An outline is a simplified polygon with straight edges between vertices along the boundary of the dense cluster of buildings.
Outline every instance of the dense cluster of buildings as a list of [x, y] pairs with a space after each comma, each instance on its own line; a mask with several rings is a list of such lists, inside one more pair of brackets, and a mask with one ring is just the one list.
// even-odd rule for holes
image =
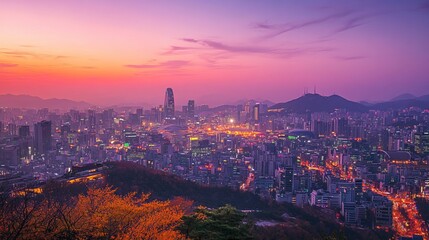
[[[179, 175], [192, 181], [211, 186], [225, 186], [246, 191], [252, 191], [264, 198], [281, 202], [288, 202], [298, 206], [311, 205], [328, 209], [342, 222], [349, 225], [372, 228], [393, 228], [402, 234], [426, 234], [422, 227], [408, 221], [414, 221], [415, 208], [412, 204], [414, 197], [429, 197], [429, 111], [413, 108], [397, 110], [354, 113], [339, 109], [330, 113], [287, 113], [270, 112], [267, 105], [250, 101], [238, 106], [224, 106], [210, 109], [207, 105], [197, 106], [193, 99], [178, 112], [175, 107], [173, 89], [167, 88], [164, 105], [150, 109], [129, 108], [120, 110], [108, 109], [72, 110], [65, 112], [43, 109], [38, 110], [20, 109], [0, 109], [0, 183], [7, 189], [24, 187], [31, 182], [41, 182], [62, 176], [74, 166], [111, 161], [132, 161], [148, 167]], [[404, 199], [409, 206], [398, 203]]]

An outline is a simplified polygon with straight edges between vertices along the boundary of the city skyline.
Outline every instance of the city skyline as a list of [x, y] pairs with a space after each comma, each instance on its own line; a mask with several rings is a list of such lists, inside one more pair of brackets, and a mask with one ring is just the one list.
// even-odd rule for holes
[[0, 6], [0, 21], [4, 26], [0, 31], [0, 82], [2, 86], [0, 94], [25, 94], [47, 98], [61, 98], [86, 101], [95, 104], [102, 105], [145, 102], [151, 105], [163, 104], [162, 93], [169, 87], [175, 89], [176, 104], [185, 105], [189, 98], [200, 104], [219, 105], [245, 99], [269, 100], [273, 102], [283, 102], [301, 96], [305, 88], [312, 90], [315, 86], [319, 94], [326, 95], [337, 94], [354, 101], [378, 101], [387, 100], [404, 93], [423, 95], [428, 93], [427, 83], [429, 72], [424, 65], [429, 61], [428, 50], [429, 31], [425, 28], [429, 22], [428, 1], [414, 1], [408, 2], [394, 1], [389, 3], [324, 1], [315, 3], [310, 1], [296, 2], [248, 2], [238, 1], [233, 3], [188, 1], [180, 3], [161, 1], [157, 2], [125, 1], [118, 3], [85, 2], [81, 1], [59, 2], [46, 0], [35, 3], [26, 1], [1, 1]]
[[[289, 203], [288, 208], [301, 208], [317, 219], [320, 213], [330, 218], [331, 226], [348, 231], [355, 229], [350, 239], [362, 239], [364, 234], [370, 234], [370, 239], [390, 239], [394, 236], [400, 239], [426, 239], [429, 235], [427, 227], [429, 200], [429, 103], [427, 97], [416, 100], [391, 102], [372, 107], [352, 102], [338, 96], [325, 97], [309, 93], [292, 101], [271, 106], [249, 101], [242, 105], [213, 108], [197, 104], [191, 99], [180, 109], [175, 106], [174, 89], [166, 88], [164, 105], [151, 108], [86, 108], [63, 111], [45, 105], [40, 108], [16, 107], [0, 107], [0, 185], [12, 201], [23, 192], [43, 197], [51, 182], [59, 183], [61, 187], [109, 183], [112, 171], [129, 168], [133, 173], [122, 172], [119, 177], [125, 181], [119, 188], [134, 189], [142, 179], [141, 185], [156, 182], [149, 192], [156, 193], [160, 190], [176, 196], [177, 189], [194, 188], [191, 192], [179, 190], [186, 198], [198, 200], [198, 195], [239, 207], [250, 214], [254, 211], [264, 212], [258, 207], [274, 200], [280, 208], [284, 202]], [[312, 239], [332, 231], [323, 224], [319, 228], [306, 231]], [[242, 194], [258, 199], [259, 204], [248, 206], [242, 196], [236, 195], [238, 202], [230, 198], [231, 193]], [[144, 170], [160, 176], [160, 181], [148, 181], [141, 178]], [[295, 215], [297, 209], [285, 212], [299, 221], [297, 226], [304, 226], [302, 215]], [[272, 219], [274, 226], [287, 229], [287, 219], [280, 221]], [[269, 231], [272, 226], [259, 225], [268, 219], [258, 219], [254, 227], [262, 227]], [[170, 177], [176, 180], [167, 182], [170, 190], [157, 186]], [[21, 234], [33, 234], [35, 228], [30, 224]], [[287, 230], [279, 236], [294, 236], [295, 232]], [[284, 209], [276, 209], [275, 214], [284, 215]], [[4, 209], [8, 213], [13, 209], [8, 205]], [[34, 220], [40, 215], [29, 215]], [[257, 232], [248, 232], [257, 237]], [[80, 233], [86, 229], [77, 228]], [[46, 208], [43, 213], [50, 214]], [[140, 177], [133, 180], [133, 175]]]

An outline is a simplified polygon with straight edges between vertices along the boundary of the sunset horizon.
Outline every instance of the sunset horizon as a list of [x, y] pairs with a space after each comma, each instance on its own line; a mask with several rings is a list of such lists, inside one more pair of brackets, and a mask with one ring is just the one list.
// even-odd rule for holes
[[[1, 1], [0, 6], [0, 22], [3, 26], [0, 30], [0, 77], [2, 86], [0, 94], [25, 94], [46, 98], [63, 98], [85, 101], [101, 105], [118, 104], [130, 102], [160, 103], [163, 89], [170, 87], [176, 89], [178, 102], [186, 103], [186, 99], [190, 97], [204, 104], [218, 105], [243, 99], [267, 99], [274, 102], [281, 102], [298, 97], [307, 89], [317, 88], [317, 92], [323, 95], [337, 94], [355, 101], [382, 101], [406, 93], [423, 96], [428, 93], [427, 82], [429, 78], [429, 71], [424, 64], [429, 61], [428, 49], [429, 34], [425, 27], [429, 24], [429, 9], [425, 1], [377, 3], [371, 2], [365, 4], [323, 1], [284, 2], [274, 1], [267, 3], [240, 1], [227, 3], [212, 1], [205, 2], [189, 1], [174, 3], [167, 1], [148, 2], [144, 1], [123, 1], [111, 4], [81, 1], [63, 2], [44, 0], [36, 3], [25, 1]], [[403, 82], [412, 83], [400, 86]]]

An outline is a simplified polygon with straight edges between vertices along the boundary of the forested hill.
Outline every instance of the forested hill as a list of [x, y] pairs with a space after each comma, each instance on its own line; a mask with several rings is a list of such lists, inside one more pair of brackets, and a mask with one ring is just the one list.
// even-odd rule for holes
[[[273, 227], [255, 227], [253, 232], [255, 239], [321, 239], [327, 236], [347, 237], [345, 239], [387, 239], [390, 234], [380, 230], [355, 229], [342, 226], [336, 220], [332, 214], [328, 214], [321, 209], [308, 206], [303, 208], [299, 208], [290, 204], [279, 204], [262, 200], [254, 193], [237, 191], [224, 187], [210, 187], [202, 186], [190, 181], [184, 180], [180, 177], [144, 167], [130, 162], [116, 162], [114, 163], [109, 163], [109, 167], [105, 174], [106, 176], [106, 183], [116, 188], [118, 193], [122, 194], [126, 194], [130, 192], [146, 193], [150, 193], [152, 199], [162, 199], [160, 200], [172, 199], [179, 196], [193, 201], [195, 206], [202, 205], [211, 208], [215, 208], [229, 204], [241, 210], [259, 210], [252, 214], [253, 221], [265, 220], [270, 221], [275, 221], [281, 223]], [[282, 216], [285, 212], [291, 218], [285, 219]]]

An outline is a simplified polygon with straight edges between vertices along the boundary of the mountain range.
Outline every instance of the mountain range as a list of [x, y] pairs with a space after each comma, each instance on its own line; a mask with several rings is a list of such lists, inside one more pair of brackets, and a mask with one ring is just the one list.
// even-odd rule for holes
[[402, 94], [395, 97], [390, 100], [392, 102], [402, 100], [406, 100], [418, 98], [412, 94], [408, 93], [404, 93], [406, 94]]
[[350, 101], [340, 96], [336, 95], [326, 96], [322, 96], [318, 94], [306, 94], [303, 96], [298, 98], [284, 103], [279, 103], [274, 105], [269, 109], [283, 109], [283, 111], [288, 112], [302, 113], [309, 112], [331, 112], [337, 109], [346, 109], [350, 111], [357, 112], [364, 112], [368, 110], [367, 107], [359, 103]]
[[387, 102], [384, 102], [372, 104], [367, 102], [354, 102], [337, 95], [325, 96], [317, 94], [305, 94], [305, 95], [290, 101], [282, 103], [278, 103], [270, 107], [270, 110], [274, 112], [293, 112], [297, 113], [314, 112], [332, 112], [338, 109], [345, 109], [351, 112], [365, 112], [371, 110], [383, 110], [400, 109], [412, 107], [417, 107], [423, 109], [429, 109], [429, 95], [426, 95], [418, 97], [408, 94], [401, 95]]
[[[235, 106], [244, 102], [254, 103], [259, 102], [269, 105], [271, 111], [278, 112], [293, 112], [297, 113], [314, 112], [332, 112], [338, 109], [345, 109], [351, 112], [365, 112], [371, 110], [383, 110], [402, 109], [412, 107], [417, 107], [423, 109], [429, 109], [429, 95], [425, 95], [417, 97], [411, 94], [402, 94], [386, 102], [372, 103], [363, 101], [359, 102], [350, 101], [338, 95], [324, 96], [317, 94], [307, 94], [290, 101], [274, 104], [268, 101], [245, 100], [239, 101], [235, 104], [218, 106], [210, 109], [211, 110], [221, 111], [235, 108]], [[58, 98], [44, 99], [38, 97], [26, 95], [18, 95], [6, 94], [0, 96], [0, 107], [13, 108], [38, 109], [44, 108], [65, 110], [72, 109], [82, 110], [95, 107], [91, 104], [83, 101], [76, 101], [65, 99], [56, 99]], [[113, 108], [127, 108], [123, 105], [110, 106]], [[143, 105], [146, 107], [147, 103]]]
[[59, 99], [55, 98], [49, 99], [43, 99], [39, 97], [32, 96], [26, 95], [18, 95], [7, 94], [3, 95], [0, 95], [0, 107], [13, 108], [38, 109], [44, 108], [65, 110], [66, 109], [87, 109], [94, 106], [86, 102], [80, 101], [76, 101], [65, 99]]

